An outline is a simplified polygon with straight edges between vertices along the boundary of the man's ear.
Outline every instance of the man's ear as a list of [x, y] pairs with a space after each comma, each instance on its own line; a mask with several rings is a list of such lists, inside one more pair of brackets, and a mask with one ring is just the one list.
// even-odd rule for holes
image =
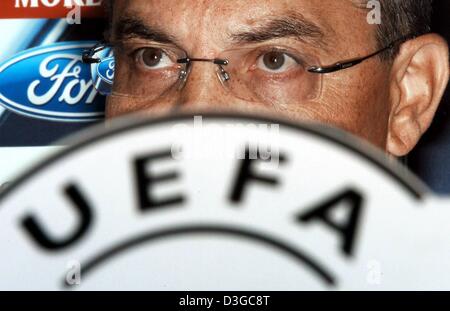
[[446, 41], [437, 34], [427, 34], [406, 42], [401, 46], [400, 50], [393, 63], [391, 73], [391, 112], [388, 127], [388, 133], [386, 147], [387, 152], [398, 157], [408, 154], [414, 147], [424, 133], [430, 126], [448, 83], [450, 67], [449, 62], [449, 50]]

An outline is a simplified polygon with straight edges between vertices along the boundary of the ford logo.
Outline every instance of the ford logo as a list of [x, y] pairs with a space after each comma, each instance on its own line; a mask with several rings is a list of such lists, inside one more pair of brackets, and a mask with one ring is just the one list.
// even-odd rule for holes
[[91, 47], [95, 42], [64, 42], [35, 48], [22, 52], [0, 65], [0, 104], [17, 113], [40, 119], [71, 122], [95, 121], [104, 118], [105, 98], [95, 90], [91, 77], [90, 65], [83, 64], [81, 57], [83, 50]]
[[114, 76], [115, 68], [115, 58], [112, 56], [103, 60], [98, 64], [92, 64], [93, 69], [91, 69], [93, 82], [95, 80], [95, 88], [103, 95], [110, 95], [112, 88]]

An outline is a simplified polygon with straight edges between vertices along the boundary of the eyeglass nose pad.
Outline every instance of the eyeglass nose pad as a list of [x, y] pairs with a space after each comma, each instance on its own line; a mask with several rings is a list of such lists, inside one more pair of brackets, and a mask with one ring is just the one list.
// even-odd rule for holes
[[185, 70], [181, 70], [179, 76], [179, 80], [184, 80], [182, 81], [186, 80], [187, 76], [187, 71]]
[[189, 69], [187, 68], [183, 69], [181, 69], [179, 74], [178, 81], [178, 86], [177, 88], [179, 92], [182, 88], [183, 88], [186, 83], [189, 72]]
[[231, 78], [229, 74], [222, 66], [218, 66], [219, 68], [217, 74], [221, 82], [224, 83], [230, 80], [230, 78]]

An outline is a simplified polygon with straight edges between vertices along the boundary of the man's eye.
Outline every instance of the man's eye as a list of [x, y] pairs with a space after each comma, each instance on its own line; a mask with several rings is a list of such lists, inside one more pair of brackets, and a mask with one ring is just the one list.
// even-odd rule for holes
[[142, 65], [147, 69], [159, 69], [169, 67], [173, 65], [174, 63], [166, 53], [162, 49], [158, 48], [141, 48], [137, 53], [137, 59], [138, 63]]
[[298, 65], [298, 62], [293, 58], [285, 53], [276, 51], [271, 51], [273, 52], [268, 52], [260, 56], [257, 61], [257, 67], [262, 70], [274, 73], [281, 73], [287, 71], [293, 67]]

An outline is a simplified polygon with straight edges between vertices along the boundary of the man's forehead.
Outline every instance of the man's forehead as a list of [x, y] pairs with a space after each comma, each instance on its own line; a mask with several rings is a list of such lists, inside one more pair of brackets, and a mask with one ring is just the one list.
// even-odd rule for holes
[[[271, 26], [276, 31], [281, 27], [299, 30], [299, 36], [307, 32], [323, 42], [336, 46], [336, 39], [353, 37], [356, 43], [364, 38], [370, 37], [371, 32], [366, 21], [367, 12], [361, 9], [366, 1], [354, 0], [212, 0], [132, 0], [116, 0], [116, 5], [114, 9], [114, 17], [115, 25], [125, 17], [135, 18], [173, 38], [183, 38], [191, 41], [212, 43], [216, 40], [218, 45], [226, 39], [236, 33], [243, 33], [248, 30], [250, 34], [255, 29], [262, 25], [269, 33]], [[360, 33], [360, 38], [355, 37], [354, 32]], [[280, 25], [284, 21], [285, 26]]]
[[[259, 22], [268, 16], [282, 16], [289, 12], [297, 12], [321, 25], [325, 31], [334, 31], [333, 18], [339, 16], [341, 20], [345, 20], [345, 16], [360, 10], [358, 8], [365, 7], [366, 0], [228, 0], [226, 1], [220, 0], [135, 0], [131, 1], [127, 0], [115, 0], [116, 6], [115, 11], [121, 14], [135, 14], [141, 17], [145, 17], [155, 23], [171, 21], [171, 25], [175, 27], [181, 23], [186, 22], [193, 24], [207, 20], [211, 23], [218, 24], [228, 18], [233, 18], [233, 21], [239, 20], [240, 24], [234, 24], [235, 27], [241, 27], [243, 24], [251, 26]], [[234, 23], [230, 23], [231, 28]]]

